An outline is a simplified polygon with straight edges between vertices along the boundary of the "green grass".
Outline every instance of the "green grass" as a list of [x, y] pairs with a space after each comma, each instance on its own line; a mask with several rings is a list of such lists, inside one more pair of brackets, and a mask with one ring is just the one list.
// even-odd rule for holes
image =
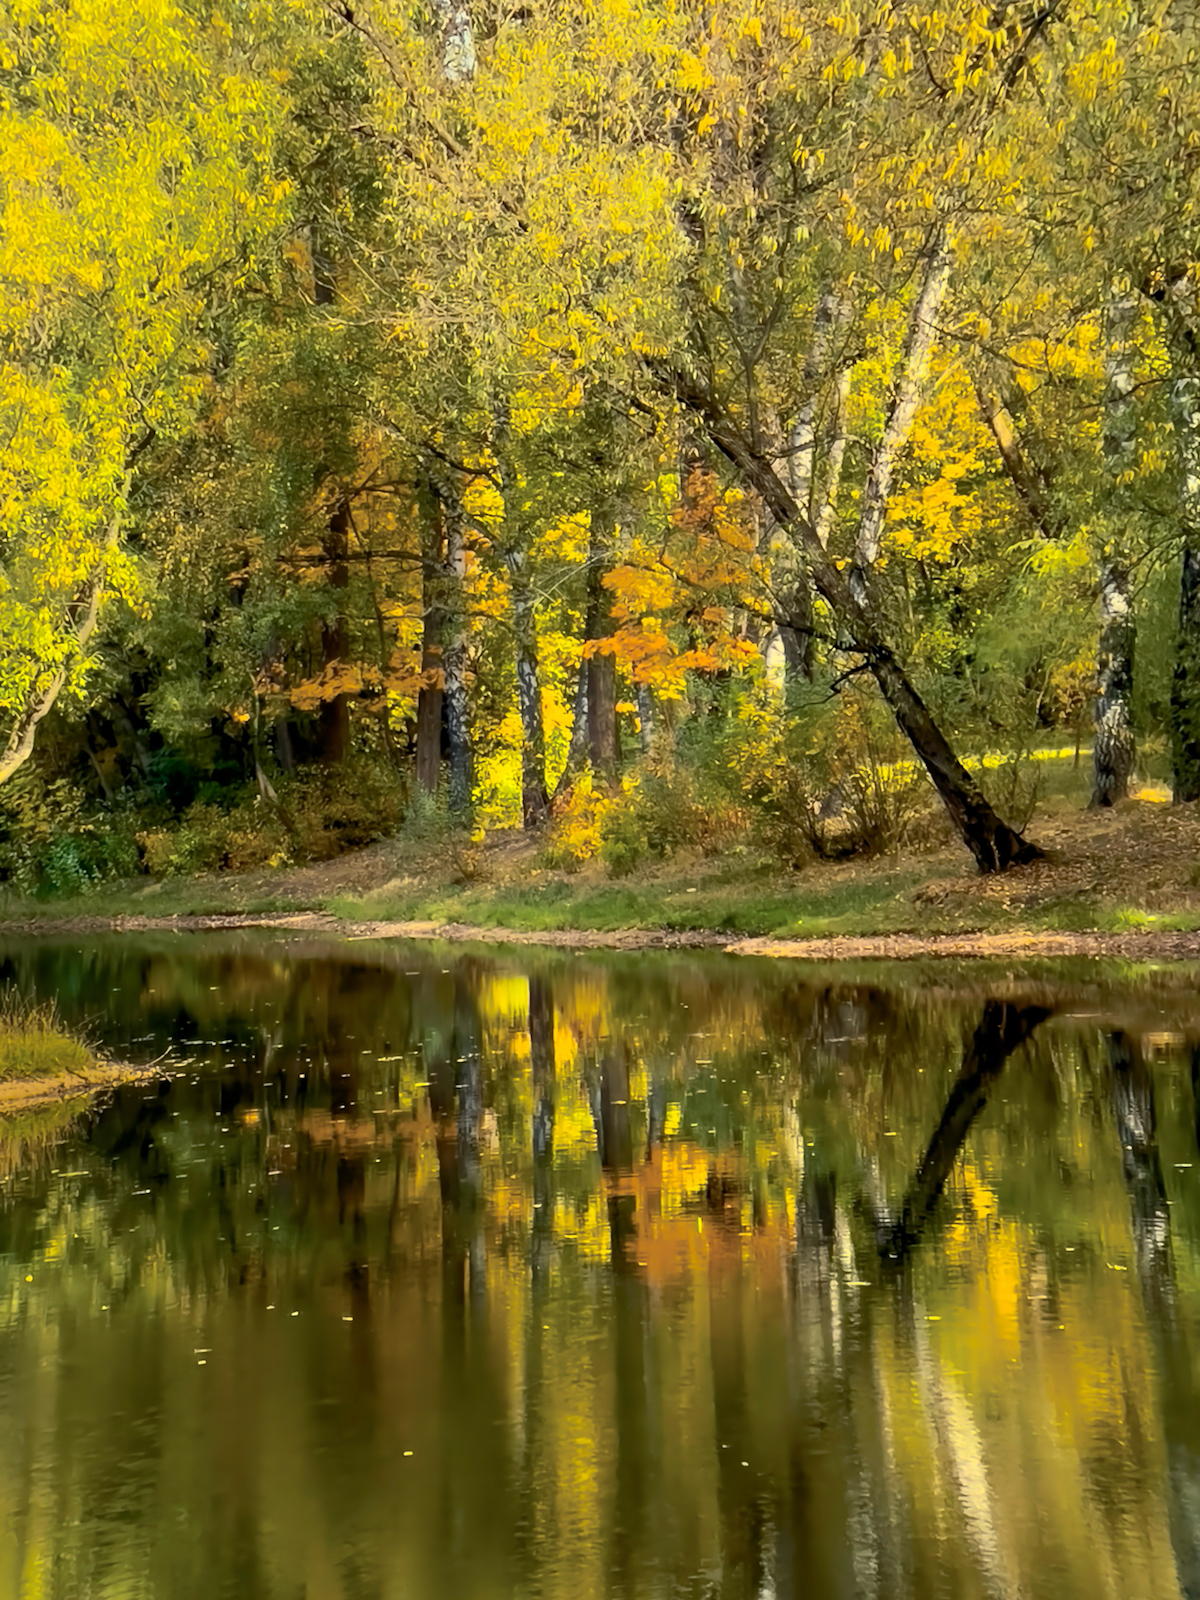
[[76, 1074], [82, 1075], [96, 1065], [95, 1057], [84, 1042], [64, 1029], [51, 1006], [31, 1006], [9, 997], [0, 1011], [0, 1082], [40, 1078], [64, 1078]]
[[1138, 931], [1191, 932], [1200, 928], [1200, 913], [1192, 912], [1168, 913], [1154, 913], [1135, 908], [1115, 908], [1102, 913], [1104, 920], [1098, 925], [1114, 932]]
[[335, 916], [356, 921], [413, 921], [454, 922], [522, 931], [653, 929], [793, 937], [928, 930], [936, 915], [912, 904], [911, 893], [927, 876], [919, 871], [881, 871], [814, 892], [798, 878], [781, 891], [776, 872], [767, 884], [763, 873], [728, 870], [689, 885], [682, 875], [676, 882], [581, 884], [555, 879], [526, 886], [473, 885], [431, 889], [391, 890], [367, 897], [332, 897], [324, 907]]
[[280, 895], [248, 890], [245, 884], [233, 877], [171, 878], [152, 883], [143, 878], [99, 886], [86, 895], [42, 899], [0, 893], [0, 921], [68, 922], [80, 918], [144, 917], [157, 918], [176, 916], [283, 913], [299, 910], [296, 900]]

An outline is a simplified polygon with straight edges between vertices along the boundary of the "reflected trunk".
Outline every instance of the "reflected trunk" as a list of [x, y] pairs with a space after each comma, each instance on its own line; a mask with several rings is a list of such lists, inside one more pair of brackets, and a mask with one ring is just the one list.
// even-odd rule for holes
[[1012, 1054], [1051, 1012], [1043, 1006], [1018, 1006], [1002, 1001], [988, 1001], [964, 1058], [961, 1071], [921, 1163], [904, 1196], [898, 1221], [880, 1238], [880, 1254], [895, 1261], [903, 1258], [919, 1241], [975, 1121], [987, 1103], [992, 1084]]

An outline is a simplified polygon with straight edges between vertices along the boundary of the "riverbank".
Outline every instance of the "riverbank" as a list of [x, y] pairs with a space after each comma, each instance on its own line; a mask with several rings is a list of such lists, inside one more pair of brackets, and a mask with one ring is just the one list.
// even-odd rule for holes
[[50, 921], [0, 924], [0, 937], [40, 935], [87, 936], [108, 933], [170, 933], [223, 932], [253, 929], [315, 934], [355, 941], [400, 940], [495, 944], [545, 948], [620, 951], [704, 949], [735, 955], [822, 961], [914, 960], [927, 958], [1004, 960], [1014, 958], [1042, 960], [1077, 957], [1134, 960], [1200, 960], [1200, 930], [1145, 929], [1122, 932], [1062, 932], [1018, 930], [1008, 933], [838, 935], [793, 939], [764, 936], [733, 937], [716, 930], [616, 929], [612, 930], [536, 929], [453, 922], [344, 919], [318, 912], [211, 915], [80, 917]]
[[4, 1131], [10, 1119], [44, 1107], [69, 1106], [72, 1115], [98, 1093], [154, 1073], [156, 1068], [115, 1063], [99, 1057], [85, 1039], [62, 1025], [54, 1003], [29, 1003], [10, 990], [0, 1001], [0, 1132]]
[[428, 844], [401, 837], [314, 867], [110, 885], [80, 899], [39, 902], [10, 898], [0, 901], [0, 935], [89, 934], [106, 931], [201, 930], [259, 925], [337, 933], [350, 938], [443, 938], [618, 949], [701, 947], [808, 959], [1031, 954], [1200, 958], [1200, 810], [1144, 798], [1101, 813], [1073, 811], [1038, 819], [1030, 831], [1047, 852], [1046, 859], [996, 878], [979, 877], [955, 845], [935, 837], [927, 850], [900, 857], [818, 863], [794, 873], [740, 851], [717, 857], [676, 858], [627, 878], [610, 878], [596, 862], [573, 874], [541, 865], [541, 841], [518, 833], [494, 835], [479, 846]]
[[127, 1083], [160, 1076], [160, 1069], [113, 1063], [97, 1062], [87, 1068], [62, 1074], [43, 1074], [20, 1079], [0, 1080], [0, 1133], [6, 1119], [51, 1106], [70, 1105], [73, 1114], [96, 1096]]

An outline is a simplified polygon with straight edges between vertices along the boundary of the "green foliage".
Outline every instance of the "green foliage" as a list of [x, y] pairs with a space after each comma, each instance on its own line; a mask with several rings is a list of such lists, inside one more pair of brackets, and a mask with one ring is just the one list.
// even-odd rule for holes
[[[570, 869], [599, 857], [617, 877], [681, 853], [744, 845], [794, 869], [820, 857], [892, 852], [914, 843], [933, 804], [928, 784], [869, 685], [872, 636], [893, 651], [1007, 820], [1028, 821], [1038, 795], [1026, 754], [1047, 731], [1082, 732], [1093, 688], [1096, 568], [1119, 542], [1138, 574], [1138, 732], [1155, 741], [1168, 718], [1174, 585], [1185, 477], [1164, 385], [1193, 343], [1198, 239], [1172, 156], [1197, 104], [1190, 77], [1174, 86], [1176, 117], [1156, 122], [1146, 71], [1194, 58], [1196, 21], [1107, 2], [1071, 24], [996, 21], [982, 0], [889, 8], [864, 56], [857, 17], [626, 2], [552, 8], [531, 27], [481, 22], [474, 78], [449, 80], [427, 9], [399, 3], [359, 26], [309, 6], [88, 0], [64, 10], [23, 0], [0, 25], [0, 347], [0, 645], [0, 709], [17, 718], [63, 673], [68, 690], [44, 774], [0, 803], [0, 875], [23, 888], [72, 894], [138, 868], [177, 875], [316, 860], [391, 833], [400, 824], [421, 695], [434, 692], [451, 633], [471, 716], [479, 813], [498, 824], [521, 816], [529, 751], [547, 752], [552, 781], [567, 762], [580, 656], [609, 639], [627, 740], [639, 694], [653, 696], [662, 743], [600, 784], [584, 772], [559, 800], [543, 860]], [[715, 411], [806, 499], [837, 574], [856, 562], [865, 504], [881, 494], [863, 646], [831, 598], [800, 593], [821, 562], [729, 467]], [[1106, 478], [1104, 308], [1115, 282], [1141, 284], [1128, 473]], [[767, 683], [768, 640], [794, 587], [811, 614], [811, 683]], [[477, 874], [485, 858], [417, 793], [405, 813], [405, 837]], [[914, 320], [929, 262], [947, 262], [935, 316]], [[680, 377], [703, 369], [711, 406], [679, 407]], [[105, 593], [101, 653], [83, 635], [90, 600]], [[517, 708], [517, 656], [538, 681]], [[467, 541], [450, 561], [450, 503]], [[916, 332], [936, 325], [937, 338], [910, 363]]]
[[1037, 810], [1043, 787], [1044, 765], [1017, 755], [993, 763], [985, 762], [976, 773], [978, 783], [987, 800], [1010, 825], [1022, 832], [1028, 826]]
[[157, 876], [185, 875], [227, 869], [237, 871], [282, 864], [288, 860], [289, 837], [277, 812], [255, 795], [228, 809], [202, 801], [192, 804], [175, 825], [143, 831], [139, 837], [148, 871]]
[[0, 709], [19, 720], [43, 697], [53, 700], [64, 673], [79, 683], [94, 608], [106, 589], [134, 600], [140, 592], [138, 565], [119, 537], [133, 459], [149, 441], [186, 431], [200, 400], [212, 351], [203, 324], [204, 299], [217, 283], [232, 292], [252, 276], [253, 249], [278, 222], [286, 187], [269, 173], [272, 136], [284, 106], [276, 74], [262, 72], [252, 58], [273, 29], [266, 10], [241, 7], [237, 32], [219, 8], [206, 17], [172, 3], [146, 5], [89, 0], [67, 9], [22, 5], [8, 9], [0, 26], [0, 59], [10, 91], [0, 101], [0, 439], [0, 511], [5, 529], [0, 605]]
[[133, 875], [140, 867], [135, 810], [127, 803], [98, 806], [78, 783], [64, 776], [47, 781], [38, 769], [27, 766], [0, 790], [0, 880], [27, 894], [72, 895], [86, 894], [104, 882]]
[[235, 872], [325, 860], [392, 834], [401, 823], [402, 792], [390, 774], [361, 762], [341, 770], [315, 768], [279, 780], [274, 801], [251, 789], [244, 789], [234, 803], [222, 805], [203, 799], [190, 804], [179, 819], [138, 833], [147, 871], [159, 877], [229, 870]]
[[647, 857], [664, 859], [686, 848], [713, 855], [739, 838], [745, 831], [747, 816], [726, 784], [704, 762], [688, 761], [672, 753], [645, 762], [627, 792], [608, 810], [601, 824], [601, 857], [614, 876], [628, 875]]

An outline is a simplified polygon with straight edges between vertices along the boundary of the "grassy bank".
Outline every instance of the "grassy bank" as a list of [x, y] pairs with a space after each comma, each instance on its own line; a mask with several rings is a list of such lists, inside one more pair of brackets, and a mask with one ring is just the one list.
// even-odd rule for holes
[[900, 856], [813, 862], [799, 871], [787, 870], [742, 847], [716, 855], [683, 852], [615, 878], [596, 860], [573, 872], [545, 866], [545, 840], [516, 833], [495, 834], [481, 844], [446, 835], [434, 840], [401, 836], [318, 866], [106, 886], [82, 898], [47, 901], [0, 899], [0, 921], [26, 928], [140, 924], [186, 917], [322, 912], [350, 923], [424, 921], [527, 931], [640, 929], [806, 938], [854, 935], [1176, 931], [1200, 930], [1200, 818], [1197, 807], [1165, 805], [1161, 791], [1145, 791], [1141, 797], [1099, 814], [1067, 803], [1038, 817], [1029, 830], [1046, 851], [1046, 860], [996, 878], [981, 878], [943, 824], [934, 819], [917, 849]]
[[62, 1082], [84, 1078], [98, 1066], [96, 1057], [83, 1041], [61, 1026], [52, 1006], [31, 1006], [11, 997], [0, 1004], [0, 1085], [24, 1083], [34, 1080]]
[[10, 994], [0, 1001], [0, 1173], [9, 1170], [11, 1152], [57, 1138], [88, 1106], [95, 1094], [143, 1076], [145, 1069], [103, 1061], [85, 1041], [62, 1024], [52, 1004], [34, 1005]]

